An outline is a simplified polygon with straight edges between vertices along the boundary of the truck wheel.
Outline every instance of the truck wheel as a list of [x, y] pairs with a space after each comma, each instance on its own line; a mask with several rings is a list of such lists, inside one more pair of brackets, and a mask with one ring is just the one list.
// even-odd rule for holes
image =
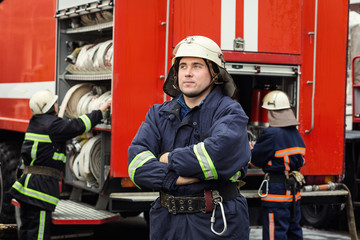
[[11, 203], [11, 196], [7, 192], [15, 181], [16, 179], [16, 172], [19, 162], [20, 148], [16, 144], [6, 143], [0, 143], [0, 157], [1, 175], [2, 179], [0, 181], [2, 184], [0, 191], [1, 198], [2, 202], [0, 205], [2, 206], [0, 214], [0, 223], [15, 223], [15, 218], [14, 207]]
[[304, 225], [311, 226], [317, 228], [322, 228], [326, 227], [330, 219], [331, 220], [328, 215], [329, 213], [329, 209], [331, 212], [329, 205], [319, 204], [311, 204], [307, 205], [302, 205], [301, 208], [301, 215], [302, 213], [301, 220], [301, 224]]

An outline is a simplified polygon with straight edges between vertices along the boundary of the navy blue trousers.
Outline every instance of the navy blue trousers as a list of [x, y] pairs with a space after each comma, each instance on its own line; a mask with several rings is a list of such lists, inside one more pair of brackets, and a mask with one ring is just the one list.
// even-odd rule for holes
[[300, 207], [300, 202], [297, 202], [296, 207], [296, 218], [294, 219], [292, 215], [293, 210], [293, 206], [285, 207], [267, 207], [263, 206], [263, 240], [274, 240], [272, 239], [281, 240], [299, 240], [303, 239], [302, 230], [300, 223], [301, 216]]
[[50, 235], [51, 222], [51, 218], [52, 212], [42, 209], [38, 207], [21, 202], [20, 213], [21, 223], [19, 236], [20, 240], [50, 240], [51, 234]]

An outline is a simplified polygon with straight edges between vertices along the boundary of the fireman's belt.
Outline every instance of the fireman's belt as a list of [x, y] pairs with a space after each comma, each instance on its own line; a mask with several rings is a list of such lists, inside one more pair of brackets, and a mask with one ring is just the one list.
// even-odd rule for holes
[[240, 195], [240, 193], [236, 185], [232, 183], [227, 184], [219, 190], [205, 190], [203, 194], [188, 196], [177, 196], [171, 195], [160, 191], [160, 200], [162, 207], [167, 208], [170, 213], [175, 214], [182, 213], [186, 213], [211, 212], [214, 206], [219, 199], [222, 198], [222, 201], [226, 201], [231, 200], [235, 198]]
[[285, 183], [286, 179], [286, 175], [283, 173], [270, 173], [268, 174], [269, 178], [269, 182], [280, 183]]
[[25, 166], [23, 173], [24, 174], [35, 174], [49, 176], [54, 178], [60, 181], [62, 178], [62, 173], [61, 171], [54, 168], [42, 166]]

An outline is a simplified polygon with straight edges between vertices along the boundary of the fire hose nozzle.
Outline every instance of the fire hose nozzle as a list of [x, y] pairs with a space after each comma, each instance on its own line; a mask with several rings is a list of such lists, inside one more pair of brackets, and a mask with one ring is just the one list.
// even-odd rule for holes
[[329, 190], [333, 191], [334, 190], [342, 189], [343, 184], [339, 183], [328, 182], [327, 184], [316, 185], [312, 185], [304, 186], [303, 189], [304, 192], [317, 191], [325, 190]]

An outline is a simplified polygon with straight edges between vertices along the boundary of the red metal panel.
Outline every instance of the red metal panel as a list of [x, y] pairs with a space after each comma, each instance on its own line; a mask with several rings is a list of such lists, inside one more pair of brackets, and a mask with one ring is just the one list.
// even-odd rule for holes
[[29, 121], [27, 121], [31, 118], [32, 114], [29, 107], [29, 100], [27, 99], [8, 99], [0, 98], [0, 129], [5, 129], [25, 132]]
[[243, 21], [244, 17], [244, 0], [236, 0], [236, 33], [235, 33], [237, 38], [238, 37], [244, 38], [244, 25]]
[[111, 176], [116, 177], [128, 176], [128, 147], [145, 117], [147, 110], [155, 103], [163, 103], [163, 95], [162, 86], [164, 80], [159, 77], [164, 74], [165, 50], [165, 35], [166, 27], [160, 23], [166, 22], [166, 1], [159, 0], [153, 1], [141, 0], [139, 1], [120, 1], [116, 2], [115, 11], [114, 34], [114, 70], [112, 93], [113, 99], [111, 157], [111, 167], [110, 172]]
[[228, 62], [244, 62], [259, 63], [280, 64], [300, 65], [301, 63], [301, 55], [283, 54], [260, 53], [250, 52], [239, 52], [223, 51], [225, 61]]
[[[10, 1], [3, 1], [0, 5], [0, 27], [1, 31], [0, 46], [1, 57], [0, 60], [1, 83], [35, 82], [50, 81], [54, 81], [55, 59], [55, 32], [56, 22], [54, 16], [56, 8], [56, 1], [43, 0], [31, 1], [12, 0]], [[27, 122], [31, 115], [28, 106], [28, 99], [6, 99], [2, 98], [0, 101], [0, 128], [5, 129], [19, 131], [25, 131]]]
[[344, 127], [346, 72], [347, 21], [348, 15], [348, 0], [331, 0], [327, 1], [319, 1], [318, 12], [318, 29], [316, 67], [316, 83], [314, 117], [314, 127], [311, 133], [305, 135], [305, 130], [311, 129], [311, 112], [312, 84], [307, 84], [307, 81], [312, 81], [313, 67], [313, 57], [314, 37], [308, 33], [314, 32], [314, 15], [315, 1], [304, 1], [303, 6], [303, 14], [302, 19], [304, 28], [302, 32], [303, 41], [302, 44], [302, 73], [300, 85], [300, 103], [299, 101], [300, 131], [305, 141], [307, 149], [306, 156], [306, 165], [302, 171], [304, 174], [315, 175], [342, 174], [343, 170], [344, 146]]
[[13, 1], [3, 1], [0, 6], [0, 27], [1, 31], [0, 46], [0, 51], [2, 55], [0, 59], [0, 72], [2, 73], [1, 82], [9, 83], [13, 82], [54, 81], [55, 57], [55, 32], [56, 22], [54, 16], [56, 9], [56, 1], [41, 0], [31, 1], [11, 0]]
[[293, 0], [289, 1], [279, 0], [259, 0], [258, 27], [258, 52], [266, 52], [281, 53], [298, 54], [300, 53], [301, 45], [301, 0]]
[[[301, 0], [291, 1], [276, 0], [266, 1], [259, 0], [258, 10], [258, 28], [252, 30], [258, 32], [258, 52], [265, 53], [294, 54], [300, 54], [301, 48]], [[193, 35], [203, 35], [212, 39], [220, 45], [221, 33], [221, 0], [210, 0], [212, 1], [202, 0], [195, 1], [187, 0], [174, 0], [173, 5], [173, 43], [173, 47], [186, 36]], [[236, 19], [234, 24], [235, 30], [235, 38], [239, 37], [244, 38], [244, 11], [247, 11], [244, 7], [244, 0], [236, 0]], [[251, 55], [242, 55], [241, 62], [252, 61]]]
[[212, 39], [219, 44], [220, 43], [221, 19], [221, 0], [174, 0], [173, 15], [173, 48], [179, 42], [187, 36], [196, 35], [200, 35], [208, 37]]

